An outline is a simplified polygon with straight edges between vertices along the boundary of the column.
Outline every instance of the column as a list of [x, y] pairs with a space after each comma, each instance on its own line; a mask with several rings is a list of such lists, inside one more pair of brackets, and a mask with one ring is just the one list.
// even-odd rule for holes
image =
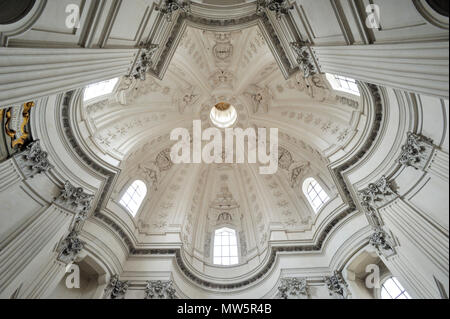
[[73, 89], [83, 87], [89, 84], [129, 74], [134, 63], [139, 49], [84, 49], [22, 48], [0, 48], [0, 109], [5, 108], [28, 101]]
[[399, 89], [407, 91], [448, 98], [449, 91], [449, 45], [448, 41], [435, 41], [433, 42], [364, 45], [313, 47], [322, 72], [343, 75], [366, 82]]

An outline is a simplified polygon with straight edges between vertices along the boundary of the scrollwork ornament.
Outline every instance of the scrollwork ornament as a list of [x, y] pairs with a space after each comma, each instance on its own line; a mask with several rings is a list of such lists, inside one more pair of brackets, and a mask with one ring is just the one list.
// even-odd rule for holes
[[88, 194], [84, 192], [83, 188], [79, 187], [78, 188], [74, 186], [68, 181], [64, 182], [64, 187], [61, 191], [59, 196], [57, 197], [56, 202], [60, 204], [64, 207], [72, 211], [80, 216], [86, 216], [91, 207], [91, 203], [94, 196]]
[[389, 241], [389, 237], [385, 231], [381, 228], [377, 227], [379, 228], [375, 228], [373, 233], [372, 234], [369, 238], [369, 244], [376, 248], [380, 253], [387, 255], [391, 255], [394, 251], [393, 246]]
[[301, 297], [308, 297], [309, 293], [306, 278], [284, 278], [281, 280], [281, 284], [278, 288], [278, 292], [277, 297], [281, 299], [295, 299]]
[[149, 281], [147, 282], [146, 293], [146, 299], [176, 299], [176, 291], [174, 287], [173, 289], [173, 282], [171, 281], [163, 281], [160, 280], [156, 281]]
[[146, 75], [152, 65], [152, 57], [154, 53], [159, 49], [159, 45], [153, 44], [145, 44], [145, 45], [141, 43], [141, 48], [139, 56], [130, 75], [130, 78], [138, 79], [142, 81], [146, 81]]
[[325, 282], [331, 296], [335, 295], [341, 298], [346, 298], [348, 294], [348, 285], [343, 278], [340, 272], [338, 271], [334, 271], [332, 275], [328, 277], [325, 278]]
[[427, 162], [430, 157], [433, 147], [432, 141], [429, 139], [423, 136], [409, 132], [407, 136], [407, 140], [406, 144], [402, 146], [402, 151], [398, 161], [402, 165], [408, 167], [413, 167], [416, 169], [424, 169]]
[[108, 299], [124, 299], [126, 293], [128, 289], [129, 285], [128, 281], [120, 281], [118, 275], [113, 275], [111, 278], [109, 283], [105, 289], [105, 298]]
[[58, 248], [58, 255], [57, 259], [62, 262], [68, 264], [72, 263], [80, 252], [84, 247], [84, 243], [78, 238], [79, 234], [75, 231], [71, 231], [69, 235], [62, 241]]
[[26, 178], [32, 178], [38, 174], [49, 171], [53, 166], [49, 162], [48, 157], [48, 153], [42, 150], [39, 140], [36, 140], [28, 145], [25, 150], [21, 153], [14, 156], [18, 165], [22, 170], [23, 173]]
[[274, 12], [277, 20], [281, 20], [281, 19], [283, 15], [288, 15], [289, 11], [294, 9], [294, 5], [292, 4], [287, 0], [258, 0], [257, 3], [257, 14], [261, 14], [264, 9]]
[[190, 13], [190, 1], [188, 0], [163, 0], [161, 4], [156, 6], [155, 10], [161, 12], [165, 17], [168, 22], [171, 22], [173, 13], [177, 11], [182, 11], [186, 13]]
[[313, 53], [308, 42], [302, 41], [297, 42], [291, 42], [291, 47], [295, 53], [297, 57], [297, 62], [299, 65], [305, 79], [310, 77], [318, 73], [319, 73], [314, 60]]

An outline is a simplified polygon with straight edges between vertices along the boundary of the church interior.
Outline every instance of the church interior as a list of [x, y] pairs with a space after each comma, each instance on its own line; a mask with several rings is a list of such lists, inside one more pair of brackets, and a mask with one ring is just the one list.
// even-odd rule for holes
[[[0, 299], [449, 299], [449, 22], [447, 1], [415, 0], [1, 0], [0, 5]], [[276, 173], [263, 175], [254, 161], [226, 161], [228, 150], [217, 152], [214, 163], [173, 161], [173, 130], [179, 128], [195, 136], [195, 120], [205, 132], [277, 130]], [[268, 148], [266, 141], [246, 135], [245, 155]], [[195, 137], [184, 144], [195, 149]]]

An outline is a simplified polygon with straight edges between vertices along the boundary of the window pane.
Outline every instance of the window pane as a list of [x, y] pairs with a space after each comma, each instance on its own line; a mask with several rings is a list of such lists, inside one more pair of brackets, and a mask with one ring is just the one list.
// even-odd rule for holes
[[[225, 265], [238, 264], [238, 254], [236, 233], [233, 229], [224, 228], [216, 230], [214, 238], [214, 254], [213, 258], [214, 264]], [[233, 260], [229, 259], [231, 254], [233, 256]]]
[[401, 291], [392, 279], [388, 279], [384, 284], [384, 286], [389, 293], [393, 298], [397, 297], [401, 292]]
[[[124, 207], [134, 216], [135, 216], [139, 209], [146, 195], [146, 191], [147, 191], [145, 183], [141, 181], [137, 180], [132, 183], [124, 194], [119, 202]], [[140, 192], [138, 193], [134, 190], [139, 187]]]
[[385, 288], [382, 288], [381, 293], [381, 298], [384, 299], [392, 299], [392, 298], [388, 293]]
[[408, 294], [400, 283], [395, 277], [391, 277], [384, 282], [382, 286], [381, 294], [381, 298], [384, 299], [411, 299], [410, 295]]
[[222, 246], [222, 256], [230, 256], [230, 247], [228, 246]]
[[112, 93], [115, 87], [115, 86], [119, 80], [118, 78], [113, 78], [115, 79], [112, 79], [93, 84], [89, 85], [85, 88], [84, 95], [84, 101], [90, 100], [97, 97]]
[[313, 209], [317, 212], [320, 207], [326, 202], [329, 200], [329, 196], [327, 194], [322, 188], [318, 182], [313, 178], [309, 178], [307, 179], [306, 179], [303, 185], [303, 189], [304, 193]]
[[227, 236], [223, 236], [222, 239], [222, 245], [229, 245], [229, 237]]

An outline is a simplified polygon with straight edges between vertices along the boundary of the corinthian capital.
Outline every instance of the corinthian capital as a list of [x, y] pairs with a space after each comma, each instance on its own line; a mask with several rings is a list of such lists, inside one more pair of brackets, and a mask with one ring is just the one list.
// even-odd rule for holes
[[407, 136], [407, 140], [406, 144], [402, 146], [402, 151], [399, 159], [398, 160], [401, 165], [414, 167], [415, 169], [419, 169], [423, 170], [429, 159], [431, 155], [433, 149], [433, 145], [431, 140], [421, 135], [415, 134], [410, 132]]
[[54, 167], [49, 163], [48, 157], [48, 153], [42, 150], [38, 139], [27, 146], [24, 151], [14, 156], [15, 161], [20, 168], [26, 179], [27, 178], [32, 178], [38, 174], [45, 172], [49, 170]]
[[86, 216], [89, 211], [91, 207], [91, 203], [94, 196], [88, 194], [84, 192], [83, 188], [79, 187], [78, 188], [74, 186], [67, 180], [64, 184], [64, 188], [62, 189], [59, 195], [56, 199], [56, 203], [71, 211], [80, 216]]
[[73, 230], [61, 243], [58, 248], [58, 255], [57, 259], [67, 264], [72, 263], [80, 252], [84, 247], [84, 243], [78, 238], [79, 234]]

